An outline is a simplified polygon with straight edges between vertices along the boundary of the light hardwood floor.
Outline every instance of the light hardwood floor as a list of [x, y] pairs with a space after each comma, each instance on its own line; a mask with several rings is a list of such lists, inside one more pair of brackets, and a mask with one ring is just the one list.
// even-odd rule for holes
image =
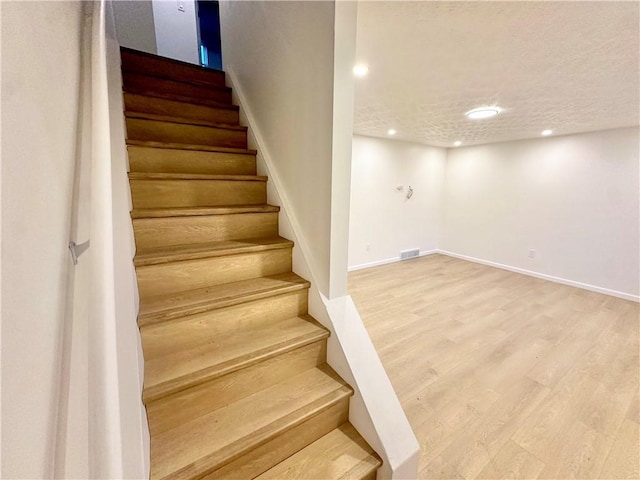
[[577, 478], [592, 479], [639, 479], [639, 304], [440, 255], [434, 255], [356, 272], [349, 274], [349, 289], [421, 445], [419, 479], [559, 479]]

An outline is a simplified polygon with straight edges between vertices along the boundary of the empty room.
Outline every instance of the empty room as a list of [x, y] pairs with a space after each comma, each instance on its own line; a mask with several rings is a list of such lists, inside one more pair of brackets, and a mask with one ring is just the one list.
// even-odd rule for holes
[[524, 479], [639, 479], [640, 121], [640, 2], [628, 2], [107, 0], [0, 1], [2, 95], [1, 410], [0, 478], [285, 480]]
[[609, 2], [367, 2], [359, 4], [349, 243], [349, 289], [420, 445], [419, 478], [587, 479], [638, 478], [638, 414], [639, 170], [638, 4]]

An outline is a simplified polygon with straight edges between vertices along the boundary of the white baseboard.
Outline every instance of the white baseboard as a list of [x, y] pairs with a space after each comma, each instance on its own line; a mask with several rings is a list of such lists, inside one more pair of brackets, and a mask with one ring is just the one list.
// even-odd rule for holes
[[[464, 260], [497, 268], [553, 282], [586, 290], [604, 294], [631, 301], [640, 302], [640, 296], [583, 283], [559, 277], [544, 274], [491, 261], [481, 259], [444, 250], [434, 249], [425, 252], [421, 252], [419, 256], [424, 256], [434, 254], [440, 254]], [[400, 261], [400, 257], [395, 257], [348, 267], [349, 272], [375, 267]]]
[[[399, 256], [390, 258], [362, 264], [347, 267], [349, 272], [370, 268], [387, 264], [398, 262], [401, 260]], [[439, 251], [435, 249], [426, 251], [420, 252], [419, 257], [439, 253]], [[411, 258], [416, 258], [415, 256]]]
[[563, 278], [544, 274], [520, 268], [472, 257], [443, 250], [437, 250], [437, 253], [456, 258], [498, 268], [517, 273], [561, 284], [579, 288], [616, 297], [637, 302], [640, 302], [640, 296], [587, 284]]

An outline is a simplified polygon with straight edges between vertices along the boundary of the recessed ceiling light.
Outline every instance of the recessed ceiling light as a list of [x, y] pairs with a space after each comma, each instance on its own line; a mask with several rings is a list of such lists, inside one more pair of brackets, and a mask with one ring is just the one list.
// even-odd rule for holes
[[553, 132], [552, 130], [548, 129], [544, 130], [541, 133], [542, 136], [548, 136], [552, 134]]
[[462, 146], [462, 142], [460, 141], [456, 141], [452, 144], [456, 147], [460, 146], [461, 144]]
[[477, 119], [484, 119], [493, 117], [497, 115], [503, 111], [503, 109], [497, 106], [489, 106], [487, 107], [481, 107], [470, 110], [465, 115], [470, 119], [476, 120]]
[[397, 133], [395, 129], [389, 129], [387, 133], [392, 136], [396, 134]]
[[368, 73], [368, 66], [364, 64], [359, 64], [355, 66], [354, 65], [353, 71], [354, 75], [358, 77], [363, 77], [367, 75]]

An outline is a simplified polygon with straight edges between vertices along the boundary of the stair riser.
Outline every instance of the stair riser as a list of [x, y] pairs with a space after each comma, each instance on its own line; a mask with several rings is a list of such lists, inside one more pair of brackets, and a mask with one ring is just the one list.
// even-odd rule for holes
[[[177, 393], [154, 402], [147, 403], [146, 407], [151, 435], [156, 435], [202, 416], [210, 412], [247, 396], [255, 392], [269, 387], [311, 368], [318, 366], [325, 362], [326, 354], [326, 340], [322, 340], [239, 370], [197, 386]], [[189, 404], [189, 408], [183, 407]]]
[[377, 478], [377, 474], [378, 470], [376, 469], [366, 476], [360, 479], [361, 480], [376, 480]]
[[182, 65], [179, 63], [160, 58], [137, 54], [123, 50], [121, 53], [121, 61], [123, 70], [148, 74], [163, 77], [169, 72], [172, 78], [180, 78], [189, 81], [218, 86], [225, 86], [225, 76], [224, 72], [208, 69], [202, 67]]
[[138, 249], [175, 245], [181, 245], [217, 241], [273, 237], [278, 236], [278, 213], [248, 213], [233, 215], [221, 215], [133, 219], [136, 245]]
[[251, 253], [183, 261], [137, 267], [138, 285], [141, 297], [165, 294], [184, 291], [265, 276], [274, 275], [291, 271], [291, 248], [282, 248]]
[[191, 150], [184, 150], [128, 146], [130, 172], [182, 173], [229, 175], [256, 175], [256, 155], [210, 152]]
[[148, 113], [158, 115], [172, 116], [197, 120], [201, 120], [224, 124], [237, 125], [239, 122], [239, 112], [235, 109], [218, 108], [205, 106], [159, 98], [129, 93], [124, 93], [124, 102], [126, 111], [133, 112]]
[[220, 206], [227, 205], [258, 205], [266, 203], [266, 182], [258, 181], [203, 180], [145, 180], [130, 180], [133, 204], [135, 209], [148, 208]]
[[201, 478], [208, 480], [231, 480], [241, 478], [253, 478], [262, 473], [341, 425], [348, 420], [349, 398], [344, 398], [328, 409], [256, 448], [233, 460], [222, 467]]
[[135, 73], [123, 72], [123, 87], [125, 92], [143, 94], [167, 95], [186, 97], [193, 99], [193, 103], [198, 104], [200, 99], [210, 100], [222, 104], [231, 105], [232, 101], [230, 91], [226, 89], [195, 85], [187, 83], [149, 76], [141, 75]]
[[202, 126], [134, 118], [126, 118], [127, 138], [131, 140], [148, 141], [172, 143], [184, 143], [231, 148], [247, 148], [247, 133], [244, 131]]
[[[228, 285], [225, 292], [220, 292], [220, 287], [206, 288], [195, 297], [188, 294], [186, 296], [196, 301], [186, 301], [184, 296], [178, 295], [168, 298], [163, 297], [154, 299], [164, 304], [164, 309], [157, 304], [151, 307], [142, 301], [138, 318], [139, 327], [161, 323], [169, 320], [173, 320], [190, 315], [195, 315], [219, 308], [229, 307], [250, 301], [254, 301], [292, 292], [308, 290], [309, 286], [308, 282], [290, 282], [283, 280], [279, 286], [272, 284], [268, 286], [263, 283], [263, 288], [245, 289], [236, 283]], [[252, 279], [244, 283], [256, 285], [262, 283], [260, 279]]]
[[172, 350], [183, 350], [208, 344], [211, 338], [230, 328], [244, 329], [271, 323], [305, 314], [307, 310], [307, 291], [299, 291], [224, 308], [214, 310], [180, 319], [180, 334], [174, 333], [170, 336], [165, 335], [166, 329], [163, 324], [159, 324], [141, 328], [142, 341], [145, 359], [150, 360], [163, 356]]

